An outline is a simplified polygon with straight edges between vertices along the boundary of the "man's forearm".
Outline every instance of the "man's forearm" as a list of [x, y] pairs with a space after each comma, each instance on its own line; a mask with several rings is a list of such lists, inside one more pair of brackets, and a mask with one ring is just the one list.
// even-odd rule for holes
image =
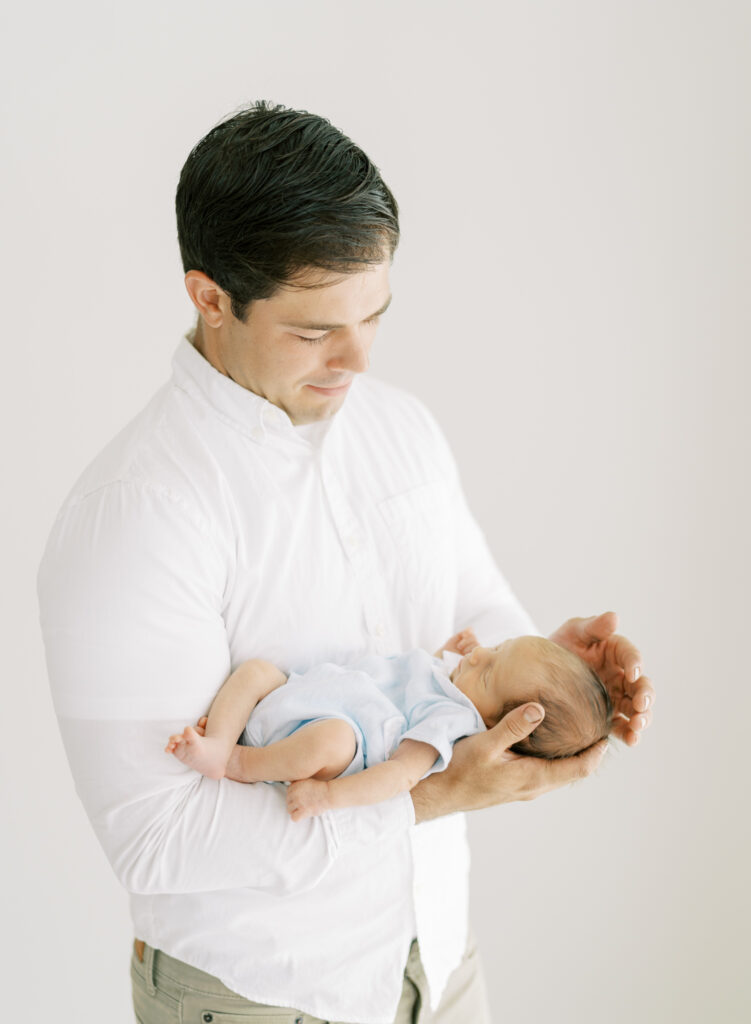
[[[318, 819], [294, 824], [286, 813], [284, 788], [262, 784], [252, 785], [206, 779], [186, 771], [160, 748], [165, 722], [103, 722], [65, 719], [60, 724], [79, 794], [118, 880], [131, 892], [152, 894], [198, 892], [246, 887], [282, 895], [312, 888], [328, 870], [343, 849], [376, 841], [381, 836], [406, 830], [412, 822], [411, 808], [390, 803], [346, 812], [334, 812], [336, 819]], [[339, 829], [338, 815], [348, 815]]]
[[456, 812], [475, 810], [510, 802], [530, 800], [589, 775], [598, 767], [607, 744], [602, 741], [573, 757], [551, 760], [509, 754], [509, 748], [529, 734], [542, 717], [542, 708], [535, 704], [515, 708], [490, 730], [461, 740], [455, 744], [452, 759], [446, 770], [423, 779], [411, 792], [417, 823]]
[[456, 786], [446, 772], [437, 772], [422, 780], [410, 792], [414, 808], [416, 824], [446, 815], [472, 808], [463, 805], [461, 787]]
[[[454, 744], [452, 759], [444, 771], [435, 773], [420, 781], [411, 791], [417, 823], [455, 813], [480, 809], [498, 804], [526, 798], [526, 780], [516, 767], [523, 761], [540, 761], [536, 759], [505, 760], [502, 735], [497, 728], [463, 739]], [[531, 769], [536, 770], [536, 765], [532, 764]]]

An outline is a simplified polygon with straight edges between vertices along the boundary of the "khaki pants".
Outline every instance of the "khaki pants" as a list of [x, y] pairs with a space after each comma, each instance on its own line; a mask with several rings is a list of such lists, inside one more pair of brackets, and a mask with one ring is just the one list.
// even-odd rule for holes
[[[299, 1011], [254, 1003], [233, 993], [216, 978], [138, 942], [131, 961], [131, 973], [136, 1020], [141, 1024], [254, 1024], [345, 1024], [345, 1022], [327, 1022]], [[405, 971], [403, 990], [394, 1024], [491, 1024], [479, 955], [471, 937], [465, 957], [452, 975], [439, 1007], [433, 1014], [428, 1007], [425, 975], [421, 964], [417, 942], [413, 942]], [[136, 952], [143, 954], [142, 962]]]

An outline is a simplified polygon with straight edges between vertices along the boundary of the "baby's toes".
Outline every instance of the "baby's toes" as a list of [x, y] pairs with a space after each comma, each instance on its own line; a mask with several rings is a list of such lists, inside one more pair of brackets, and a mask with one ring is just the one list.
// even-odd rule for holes
[[293, 821], [298, 820], [301, 814], [301, 809], [298, 804], [294, 799], [293, 801], [287, 800], [287, 809], [290, 816]]
[[194, 744], [198, 736], [198, 732], [196, 728], [190, 725], [186, 727], [182, 736], [183, 741], [189, 744]]

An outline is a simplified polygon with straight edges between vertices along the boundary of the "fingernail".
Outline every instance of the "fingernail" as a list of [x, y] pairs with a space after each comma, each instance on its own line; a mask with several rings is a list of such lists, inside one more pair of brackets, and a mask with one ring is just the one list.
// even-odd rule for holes
[[645, 695], [644, 698], [644, 706], [643, 710], [646, 711], [648, 710], [651, 702], [651, 696], [649, 695]]
[[637, 665], [632, 671], [632, 681], [637, 681], [641, 674], [641, 666]]
[[543, 716], [537, 706], [528, 706], [524, 711], [524, 717], [529, 723], [541, 721]]

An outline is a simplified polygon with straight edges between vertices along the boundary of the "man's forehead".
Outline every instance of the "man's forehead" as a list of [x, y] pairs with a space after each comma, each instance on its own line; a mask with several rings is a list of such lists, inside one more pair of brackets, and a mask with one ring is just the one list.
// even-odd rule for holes
[[380, 315], [387, 309], [391, 299], [388, 276], [388, 265], [376, 265], [351, 275], [327, 275], [324, 279], [318, 271], [314, 286], [286, 285], [277, 290], [269, 299], [260, 301], [280, 324], [312, 330], [330, 330]]

